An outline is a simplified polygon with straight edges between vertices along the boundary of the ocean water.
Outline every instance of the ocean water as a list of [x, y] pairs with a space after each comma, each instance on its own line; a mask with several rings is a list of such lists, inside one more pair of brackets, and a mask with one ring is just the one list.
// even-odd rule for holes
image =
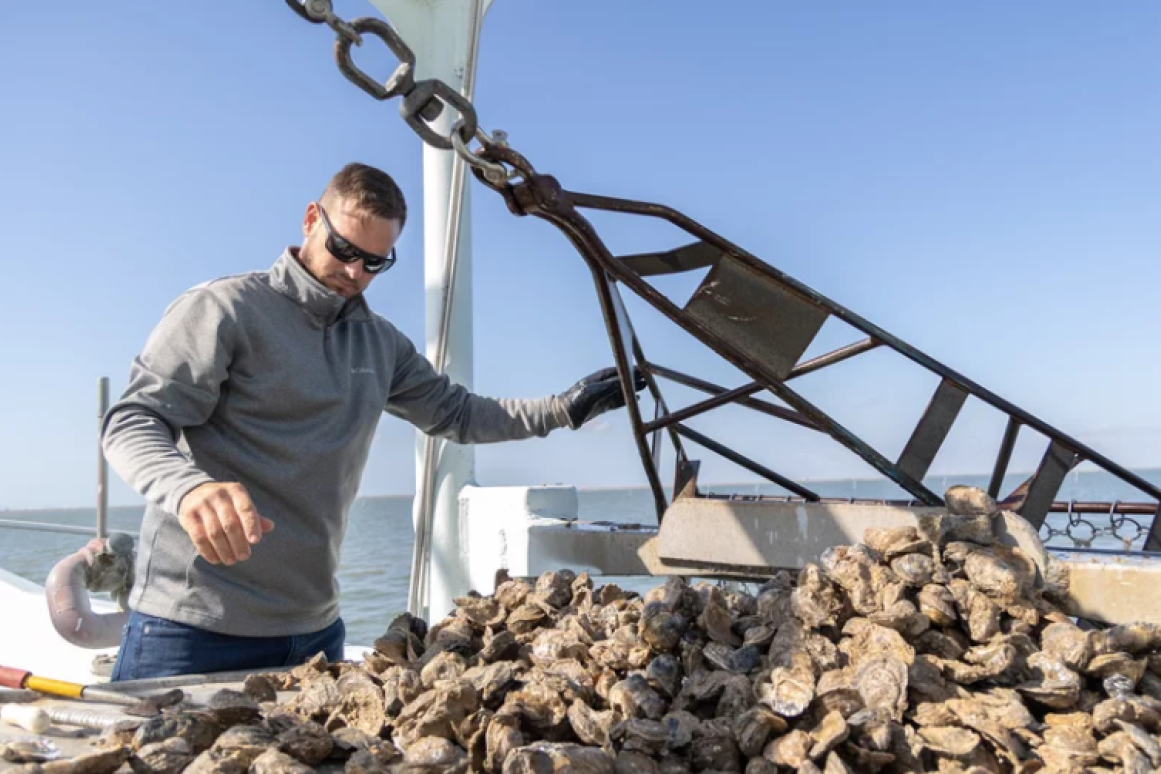
[[[339, 571], [341, 604], [350, 643], [367, 644], [382, 634], [391, 619], [405, 609], [413, 541], [411, 497], [378, 497], [357, 499], [351, 513]], [[41, 584], [54, 564], [83, 545], [87, 539], [80, 536], [0, 528], [0, 567]], [[578, 495], [581, 520], [655, 524], [651, 494], [645, 489], [580, 490]], [[1057, 499], [1139, 501], [1146, 498], [1103, 472], [1076, 472], [1069, 476]], [[904, 498], [903, 493], [887, 480], [848, 480], [807, 482], [818, 494], [829, 497], [881, 499]], [[0, 520], [33, 521], [91, 527], [96, 519], [93, 509], [27, 511], [0, 510]], [[143, 511], [139, 506], [109, 509], [110, 530], [138, 532]], [[987, 487], [988, 476], [934, 476], [924, 481], [933, 491], [942, 492], [955, 483]], [[703, 491], [719, 494], [785, 494], [775, 487], [759, 485], [703, 486]], [[1148, 518], [1121, 522], [1118, 534], [1130, 538], [1139, 533], [1132, 546], [1139, 549], [1149, 526]], [[1125, 544], [1115, 536], [1103, 535], [1091, 541], [1094, 547], [1123, 549]], [[642, 578], [623, 584], [642, 592], [657, 584], [656, 579]], [[1161, 486], [1161, 469], [1136, 471], [1150, 482]], [[1092, 538], [1092, 530], [1084, 523], [1076, 523], [1072, 534], [1081, 539]], [[1062, 530], [1069, 520], [1063, 515], [1053, 515], [1045, 526]], [[1086, 521], [1100, 528], [1110, 527], [1108, 516], [1089, 516]], [[1027, 476], [1015, 474], [1006, 479], [1003, 491], [1009, 491]], [[1050, 544], [1065, 546], [1072, 545], [1067, 538], [1057, 537]]]

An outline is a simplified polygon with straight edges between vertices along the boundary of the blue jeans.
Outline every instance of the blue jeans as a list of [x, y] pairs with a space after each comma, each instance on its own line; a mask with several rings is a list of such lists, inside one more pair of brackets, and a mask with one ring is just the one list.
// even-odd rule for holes
[[269, 669], [302, 664], [322, 651], [331, 662], [342, 659], [346, 627], [341, 618], [321, 631], [302, 635], [266, 637], [244, 637], [221, 634], [161, 618], [132, 612], [125, 627], [111, 679], [115, 681], [242, 670]]

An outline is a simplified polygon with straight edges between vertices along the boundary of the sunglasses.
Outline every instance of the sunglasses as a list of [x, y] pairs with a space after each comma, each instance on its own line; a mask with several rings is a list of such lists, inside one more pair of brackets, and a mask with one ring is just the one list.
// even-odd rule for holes
[[321, 205], [316, 203], [322, 222], [327, 233], [326, 248], [336, 259], [344, 263], [352, 263], [359, 260], [363, 260], [364, 270], [373, 275], [384, 271], [392, 267], [397, 259], [394, 247], [386, 257], [363, 250], [337, 233], [334, 229]]

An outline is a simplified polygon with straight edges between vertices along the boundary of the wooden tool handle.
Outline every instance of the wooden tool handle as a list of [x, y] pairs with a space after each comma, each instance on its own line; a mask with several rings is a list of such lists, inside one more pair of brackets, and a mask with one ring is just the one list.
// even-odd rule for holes
[[0, 722], [19, 727], [36, 734], [42, 733], [50, 727], [51, 720], [47, 713], [41, 708], [27, 705], [11, 704], [0, 705]]

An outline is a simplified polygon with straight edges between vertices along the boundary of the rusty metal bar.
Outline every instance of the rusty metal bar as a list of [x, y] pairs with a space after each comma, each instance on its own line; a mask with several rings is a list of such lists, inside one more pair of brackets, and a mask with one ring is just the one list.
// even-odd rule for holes
[[[766, 389], [759, 383], [754, 381], [731, 390], [726, 390], [711, 383], [702, 381], [668, 369], [662, 369], [668, 373], [655, 372], [662, 376], [702, 391], [715, 393], [715, 397], [700, 402], [648, 423], [644, 428], [646, 432], [663, 428], [722, 405], [733, 402], [768, 413], [774, 416], [817, 430], [813, 425], [805, 424], [796, 413], [769, 403], [739, 400]], [[820, 356], [795, 367], [786, 378], [786, 381], [845, 360], [879, 346], [873, 339], [867, 339]], [[660, 369], [661, 367], [651, 365], [650, 369]], [[793, 418], [786, 413], [796, 414]]]
[[[748, 407], [762, 409], [748, 401], [738, 400], [764, 390], [763, 386], [755, 381], [731, 390], [725, 390], [709, 383], [686, 376], [683, 384], [708, 392], [716, 392], [715, 397], [705, 400], [652, 421], [645, 426], [646, 432], [666, 427], [727, 403], [735, 402]], [[870, 338], [820, 356], [795, 367], [786, 378], [786, 381], [845, 360], [879, 346], [879, 343]], [[766, 412], [785, 420], [803, 423], [784, 415], [790, 410], [765, 403], [761, 405], [780, 410], [780, 413]], [[672, 381], [680, 381], [684, 375], [679, 375]], [[817, 429], [813, 425], [804, 425], [813, 429]]]
[[798, 495], [808, 501], [814, 502], [818, 500], [818, 495], [794, 481], [763, 466], [684, 425], [678, 424], [673, 427], [677, 432], [692, 441], [716, 453], [730, 461]]
[[1007, 509], [1015, 511], [1037, 528], [1042, 524], [1049, 508], [1067, 475], [1083, 458], [1079, 453], [1057, 441], [1051, 440], [1035, 474], [1026, 481], [1001, 503]]
[[619, 256], [617, 259], [640, 276], [652, 276], [684, 272], [713, 265], [722, 256], [720, 251], [701, 241], [667, 251]]
[[1159, 501], [1153, 512], [1153, 517], [1144, 547], [1148, 551], [1157, 551], [1161, 550], [1161, 501]]
[[870, 337], [861, 341], [837, 349], [825, 354], [821, 355], [794, 367], [785, 379], [787, 381], [813, 372], [848, 359], [881, 346], [882, 342]]
[[994, 499], [998, 499], [1003, 480], [1005, 476], [1021, 425], [1015, 418], [1009, 417], [998, 454], [988, 489], [989, 495]]
[[749, 396], [763, 389], [760, 384], [752, 383], [751, 384], [725, 391], [707, 399], [667, 414], [648, 423], [643, 428], [643, 432], [647, 433], [667, 427], [728, 403], [735, 402], [739, 398]]
[[898, 460], [899, 466], [916, 478], [922, 480], [947, 437], [968, 395], [962, 388], [947, 380], [942, 380], [938, 386], [921, 418]]
[[[596, 263], [590, 262], [599, 302], [605, 321], [624, 395], [633, 396], [636, 392], [632, 382], [632, 373], [627, 346], [632, 346], [636, 338], [627, 317], [627, 313], [612, 281]], [[634, 438], [653, 496], [659, 525], [662, 521], [667, 503], [658, 470], [653, 466], [651, 452], [640, 429], [643, 424], [640, 413], [640, 408], [636, 400], [630, 399], [625, 404], [634, 431]], [[574, 243], [584, 256], [583, 242]]]
[[[1158, 508], [1158, 504], [1149, 502], [1134, 502], [1064, 501], [1058, 500], [1051, 503], [1048, 513], [1098, 514], [1103, 515], [1115, 514], [1129, 516], [1152, 516]], [[820, 497], [816, 502], [827, 504], [880, 505], [899, 507], [917, 507], [923, 504], [915, 500], [862, 498]], [[704, 499], [723, 499], [783, 502], [807, 502], [804, 498], [780, 495], [725, 494], [709, 492], [701, 495]]]
[[[793, 410], [760, 399], [746, 398], [742, 398], [735, 400], [738, 404], [780, 419], [817, 431], [817, 427]], [[646, 369], [657, 375], [696, 390], [716, 395], [727, 392], [727, 389], [715, 384], [677, 371], [669, 368], [650, 363]]]

